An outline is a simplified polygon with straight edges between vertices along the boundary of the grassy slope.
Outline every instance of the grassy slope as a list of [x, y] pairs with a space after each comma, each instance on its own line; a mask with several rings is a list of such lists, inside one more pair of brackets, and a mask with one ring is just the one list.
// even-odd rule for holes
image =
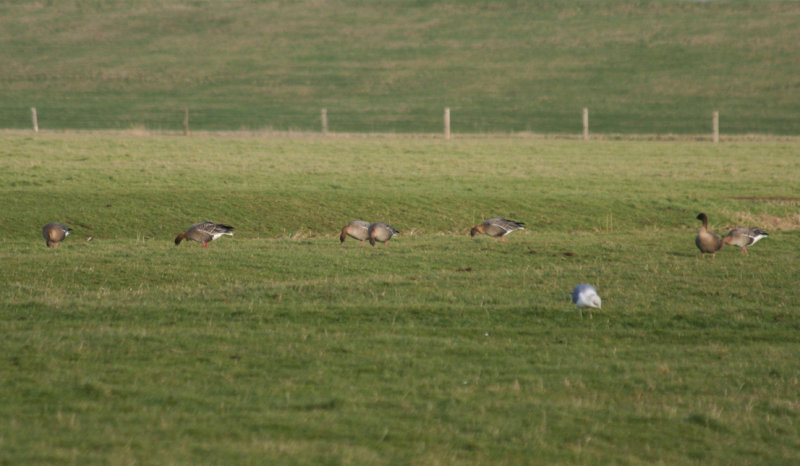
[[[581, 142], [510, 139], [437, 140], [388, 138], [356, 139], [225, 137], [188, 138], [55, 134], [38, 137], [2, 134], [0, 220], [5, 234], [0, 242], [0, 330], [4, 336], [0, 346], [0, 462], [313, 463], [414, 463], [561, 462], [774, 463], [796, 459], [800, 441], [797, 402], [798, 256], [796, 143], [747, 143], [717, 146], [681, 143]], [[745, 256], [726, 248], [714, 260], [699, 261], [693, 243], [698, 210], [708, 211], [717, 232], [746, 218], [770, 228], [771, 235]], [[355, 217], [388, 220], [406, 234], [375, 250], [335, 240], [338, 227]], [[172, 245], [173, 235], [192, 222], [207, 218], [234, 223], [238, 234], [203, 249], [197, 244]], [[530, 230], [513, 234], [506, 245], [465, 235], [470, 225], [489, 215], [506, 215], [527, 222]], [[566, 302], [570, 287], [581, 281], [595, 282], [604, 298], [604, 310], [580, 315]], [[52, 219], [70, 222], [75, 234], [57, 250], [46, 250], [37, 229]]]
[[449, 141], [430, 139], [286, 138], [222, 136], [174, 137], [147, 137], [103, 135], [54, 134], [35, 137], [12, 132], [0, 149], [0, 167], [9, 181], [0, 206], [12, 226], [27, 235], [54, 217], [72, 223], [80, 233], [110, 238], [152, 237], [166, 240], [195, 219], [206, 218], [239, 226], [242, 238], [296, 235], [333, 235], [345, 220], [360, 217], [389, 221], [404, 231], [466, 233], [471, 225], [493, 214], [520, 217], [542, 231], [593, 231], [605, 228], [610, 220], [617, 229], [694, 227], [696, 211], [708, 210], [713, 223], [731, 225], [750, 214], [786, 217], [797, 210], [794, 200], [740, 200], [744, 197], [774, 198], [795, 196], [797, 165], [794, 143], [740, 143], [715, 146], [695, 143], [599, 142], [590, 144], [529, 139], [460, 139]]
[[593, 133], [709, 133], [711, 111], [720, 110], [722, 133], [797, 134], [798, 91], [800, 7], [796, 2], [707, 2], [663, 1], [549, 2], [392, 1], [372, 2], [316, 0], [292, 2], [226, 2], [224, 8], [213, 2], [104, 2], [3, 3], [0, 7], [0, 43], [4, 54], [0, 70], [0, 126], [20, 128], [30, 126], [29, 107], [37, 106], [42, 128], [125, 128], [180, 129], [185, 105], [190, 108], [193, 129], [265, 128], [319, 130], [319, 109], [327, 106], [331, 130], [353, 132], [440, 132], [443, 107], [451, 107], [454, 132], [515, 131], [579, 133], [581, 107], [590, 107]]

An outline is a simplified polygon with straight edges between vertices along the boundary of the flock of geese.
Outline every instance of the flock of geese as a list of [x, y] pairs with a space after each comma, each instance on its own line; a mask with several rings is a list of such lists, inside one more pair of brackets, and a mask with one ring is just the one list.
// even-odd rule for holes
[[400, 233], [390, 225], [382, 222], [372, 223], [360, 220], [349, 222], [342, 230], [340, 236], [340, 241], [342, 245], [348, 236], [355, 239], [359, 240], [362, 247], [367, 239], [370, 243], [374, 249], [376, 242], [382, 242], [386, 247], [391, 238]]
[[[349, 222], [342, 230], [340, 236], [340, 242], [343, 243], [348, 236], [360, 241], [362, 247], [367, 239], [370, 243], [375, 248], [375, 242], [381, 242], [387, 245], [387, 242], [399, 232], [390, 225], [382, 222], [372, 223], [360, 220]], [[520, 229], [524, 229], [524, 223], [499, 217], [486, 220], [480, 224], [472, 228], [470, 232], [470, 236], [474, 236], [479, 233], [485, 234], [491, 237], [495, 238], [495, 242], [499, 238], [506, 243], [505, 236], [512, 232]]]
[[[748, 254], [747, 248], [769, 235], [759, 228], [740, 227], [730, 230], [728, 234], [721, 238], [716, 234], [708, 230], [708, 218], [705, 213], [700, 213], [696, 218], [703, 223], [695, 239], [695, 243], [704, 258], [707, 253], [713, 257], [726, 244], [740, 247], [742, 253]], [[362, 247], [368, 240], [374, 249], [376, 242], [380, 242], [387, 246], [390, 239], [400, 233], [390, 225], [383, 222], [372, 223], [360, 220], [350, 222], [342, 228], [339, 239], [342, 245], [348, 236], [360, 241]], [[208, 243], [225, 235], [232, 236], [234, 228], [229, 225], [210, 222], [202, 222], [193, 225], [176, 237], [174, 242], [177, 247], [184, 239], [201, 243], [207, 248]], [[505, 237], [513, 231], [524, 229], [524, 223], [500, 217], [486, 220], [470, 229], [470, 237], [480, 233], [506, 242]], [[579, 284], [572, 291], [571, 300], [577, 307], [601, 308], [601, 300], [595, 288], [589, 284]], [[42, 233], [48, 247], [56, 248], [70, 234], [71, 228], [59, 223], [49, 223], [43, 227]]]

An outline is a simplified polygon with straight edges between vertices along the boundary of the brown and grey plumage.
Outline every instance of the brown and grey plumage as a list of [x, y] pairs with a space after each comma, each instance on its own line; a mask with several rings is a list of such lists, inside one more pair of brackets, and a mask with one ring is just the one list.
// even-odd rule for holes
[[209, 222], [202, 222], [191, 226], [188, 230], [178, 235], [175, 239], [175, 245], [178, 246], [183, 239], [190, 240], [202, 243], [203, 247], [207, 247], [209, 242], [219, 238], [224, 235], [228, 235], [233, 236], [233, 227], [228, 225]]
[[379, 222], [370, 225], [368, 229], [368, 240], [374, 249], [376, 242], [383, 242], [386, 247], [387, 243], [395, 235], [400, 234], [393, 227], [385, 223]]
[[708, 230], [708, 218], [706, 214], [700, 213], [696, 218], [702, 221], [702, 226], [699, 230], [695, 240], [696, 245], [700, 250], [703, 257], [708, 253], [712, 254], [712, 258], [715, 258], [715, 253], [722, 248], [723, 243], [719, 236], [709, 231]]
[[472, 228], [470, 232], [470, 236], [474, 236], [480, 232], [496, 239], [501, 238], [503, 242], [507, 242], [504, 237], [515, 230], [524, 229], [524, 223], [510, 220], [501, 217], [486, 220], [482, 223]]
[[70, 234], [71, 228], [59, 223], [49, 223], [43, 227], [42, 232], [48, 248], [50, 247], [57, 248], [60, 242], [62, 241]]
[[342, 229], [340, 236], [340, 242], [343, 244], [347, 236], [349, 236], [360, 241], [362, 247], [368, 238], [368, 231], [371, 223], [364, 221], [357, 220], [349, 223], [344, 227]]
[[745, 248], [754, 244], [761, 239], [768, 237], [768, 233], [758, 228], [740, 227], [733, 229], [722, 239], [723, 243], [740, 247], [743, 254], [748, 254], [747, 249]]

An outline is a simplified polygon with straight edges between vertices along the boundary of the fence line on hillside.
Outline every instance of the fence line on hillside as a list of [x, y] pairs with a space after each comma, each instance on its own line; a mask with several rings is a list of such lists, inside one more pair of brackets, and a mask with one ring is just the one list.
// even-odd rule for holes
[[588, 108], [584, 107], [583, 110], [583, 139], [585, 140], [589, 140], [589, 117]]
[[451, 132], [450, 123], [450, 109], [448, 106], [444, 111], [444, 138], [449, 140], [451, 135], [450, 130]]
[[39, 131], [38, 120], [37, 111], [35, 107], [31, 108], [32, 115], [32, 119], [34, 132], [38, 133]]
[[[712, 132], [711, 139], [714, 144], [719, 143], [720, 138], [719, 125], [719, 111], [715, 110], [712, 114]], [[444, 139], [451, 139], [451, 109], [447, 106], [444, 110], [443, 125], [444, 129], [443, 134]], [[590, 141], [589, 124], [589, 109], [585, 106], [582, 110], [582, 126], [583, 130], [582, 135], [583, 140]], [[328, 136], [329, 130], [327, 108], [322, 108], [320, 121], [321, 125], [320, 131], [323, 136]], [[187, 136], [190, 134], [190, 122], [189, 107], [183, 107], [183, 123], [182, 121], [183, 134]], [[36, 107], [31, 107], [31, 113], [33, 132], [39, 133], [39, 125], [38, 112]]]

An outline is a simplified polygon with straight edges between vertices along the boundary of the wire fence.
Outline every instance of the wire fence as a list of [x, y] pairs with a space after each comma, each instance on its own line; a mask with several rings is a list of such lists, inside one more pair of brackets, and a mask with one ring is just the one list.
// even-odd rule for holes
[[229, 109], [174, 107], [159, 107], [141, 108], [125, 110], [114, 109], [110, 110], [69, 106], [42, 105], [34, 107], [0, 107], [0, 128], [11, 129], [30, 129], [37, 125], [40, 130], [114, 130], [145, 129], [155, 131], [182, 131], [187, 124], [186, 115], [188, 111], [190, 129], [211, 131], [218, 130], [286, 129], [319, 130], [319, 115], [315, 112], [303, 113], [265, 108], [243, 112], [237, 112]]
[[[475, 108], [458, 107], [397, 112], [368, 109], [358, 111], [326, 108], [291, 109], [256, 105], [241, 112], [231, 108], [154, 106], [125, 109], [64, 105], [43, 105], [34, 107], [10, 106], [0, 107], [0, 128], [10, 129], [57, 130], [137, 130], [190, 133], [196, 131], [289, 131], [329, 133], [405, 133], [439, 134], [448, 139], [452, 134], [499, 133], [523, 132], [545, 134], [570, 134], [589, 140], [593, 135], [612, 134], [667, 134], [702, 135], [718, 143], [720, 136], [720, 112], [714, 111], [689, 119], [680, 115], [667, 115], [649, 130], [635, 115], [628, 120], [623, 119], [616, 115], [593, 115], [588, 108], [542, 114], [522, 114], [516, 111], [485, 113]], [[771, 133], [767, 131], [750, 131], [746, 128], [726, 127], [730, 134]], [[637, 123], [625, 126], [627, 121]]]

